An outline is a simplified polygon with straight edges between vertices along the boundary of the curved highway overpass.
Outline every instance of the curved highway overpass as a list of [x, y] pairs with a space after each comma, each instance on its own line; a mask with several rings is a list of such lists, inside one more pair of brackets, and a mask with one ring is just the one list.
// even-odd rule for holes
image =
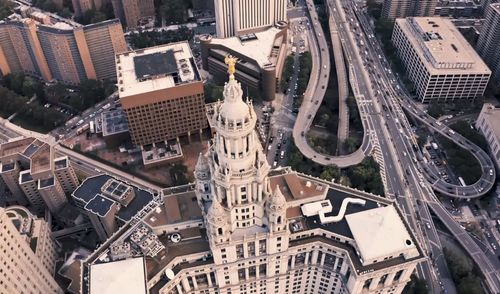
[[[321, 165], [330, 165], [334, 164], [340, 167], [347, 167], [361, 162], [364, 158], [366, 153], [370, 152], [371, 148], [369, 138], [365, 133], [361, 147], [353, 153], [343, 156], [334, 156], [320, 153], [315, 150], [308, 144], [306, 135], [311, 126], [313, 120], [323, 100], [328, 85], [330, 69], [330, 58], [329, 51], [323, 31], [319, 22], [316, 10], [312, 0], [306, 1], [311, 21], [311, 30], [309, 30], [309, 41], [312, 58], [313, 59], [310, 79], [293, 130], [293, 136], [296, 146], [304, 156]], [[338, 44], [332, 48], [340, 50], [335, 52], [336, 61], [338, 59], [337, 55], [343, 58], [341, 48]], [[340, 96], [347, 96], [347, 90], [339, 86]], [[337, 73], [342, 77], [346, 74], [344, 68], [344, 72]], [[365, 119], [363, 119], [363, 126], [366, 131]]]
[[[470, 141], [435, 119], [419, 108], [418, 109], [417, 104], [407, 92], [403, 83], [397, 79], [394, 73], [390, 69], [389, 63], [385, 60], [384, 53], [381, 49], [375, 38], [371, 38], [372, 47], [375, 52], [372, 55], [373, 65], [378, 67], [379, 79], [384, 81], [389, 89], [399, 101], [400, 106], [413, 117], [426, 125], [431, 129], [449, 139], [459, 146], [472, 153], [481, 166], [482, 175], [480, 179], [473, 184], [464, 186], [448, 183], [433, 169], [428, 166], [423, 162], [417, 162], [425, 178], [434, 190], [442, 194], [452, 197], [464, 199], [469, 199], [483, 196], [491, 190], [495, 183], [496, 173], [493, 161], [485, 151]], [[362, 22], [365, 29], [370, 27], [368, 21], [363, 17], [359, 17], [360, 22]], [[366, 32], [369, 35], [374, 32]], [[386, 110], [387, 114], [392, 111]]]

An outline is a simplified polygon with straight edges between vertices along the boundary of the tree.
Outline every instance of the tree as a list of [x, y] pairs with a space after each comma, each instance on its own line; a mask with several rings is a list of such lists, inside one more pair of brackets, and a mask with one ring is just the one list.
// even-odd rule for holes
[[91, 19], [90, 18], [90, 23], [96, 23], [101, 22], [107, 20], [107, 15], [100, 11], [95, 11], [95, 12]]
[[2, 20], [12, 14], [14, 6], [14, 2], [12, 2], [8, 0], [1, 0], [0, 3], [0, 20]]
[[470, 127], [469, 123], [465, 121], [460, 121], [450, 126], [452, 129], [459, 133], [463, 136], [477, 145], [481, 148], [486, 151], [488, 147], [488, 144], [484, 136], [474, 129]]
[[384, 189], [380, 174], [379, 167], [378, 163], [370, 156], [364, 159], [361, 163], [355, 166], [349, 167], [347, 170], [347, 175], [353, 187], [362, 190], [375, 194], [382, 195], [384, 194]]
[[349, 154], [355, 152], [359, 147], [360, 143], [358, 139], [354, 138], [347, 138], [343, 143], [345, 150], [345, 152]]
[[403, 291], [403, 293], [408, 294], [425, 294], [429, 293], [428, 285], [426, 281], [422, 279], [419, 279], [415, 274], [414, 276], [412, 273], [410, 282], [406, 285]]
[[322, 173], [320, 174], [320, 178], [325, 180], [327, 181], [338, 180], [340, 177], [340, 170], [337, 166], [333, 165], [330, 165], [325, 167]]
[[458, 284], [457, 288], [457, 292], [460, 294], [480, 294], [484, 293], [483, 289], [481, 285], [481, 281], [480, 278], [473, 274], [469, 274], [464, 278], [462, 278]]
[[445, 112], [444, 107], [443, 105], [438, 103], [439, 102], [432, 101], [429, 105], [427, 109], [427, 113], [431, 116], [435, 118], [437, 118], [444, 114]]
[[189, 1], [181, 0], [162, 0], [159, 10], [161, 17], [165, 20], [167, 24], [176, 24], [183, 23], [187, 21], [187, 9], [189, 5]]

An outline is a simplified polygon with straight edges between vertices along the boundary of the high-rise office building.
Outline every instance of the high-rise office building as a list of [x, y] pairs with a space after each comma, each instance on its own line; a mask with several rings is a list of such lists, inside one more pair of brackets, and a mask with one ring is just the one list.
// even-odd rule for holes
[[115, 17], [119, 18], [124, 25], [128, 28], [134, 28], [155, 18], [154, 0], [111, 0], [112, 2]]
[[[112, 281], [112, 290], [120, 292], [120, 286], [125, 280], [120, 274], [120, 264], [128, 264], [127, 271], [137, 273], [131, 282], [138, 293], [160, 293], [164, 294], [201, 293], [241, 294], [246, 293], [401, 293], [417, 264], [425, 258], [415, 236], [401, 213], [390, 200], [333, 183], [298, 174], [289, 169], [271, 170], [255, 130], [257, 116], [250, 101], [243, 102], [241, 84], [234, 79], [234, 59], [228, 58], [230, 77], [224, 88], [224, 101], [214, 104], [208, 115], [216, 132], [207, 153], [200, 155], [195, 171], [196, 184], [165, 189], [161, 200], [155, 201], [147, 213], [135, 217], [127, 230], [113, 235], [84, 262], [83, 281], [86, 288], [102, 290], [102, 280], [92, 277], [92, 267], [109, 260], [107, 273]], [[133, 265], [133, 259], [144, 256], [146, 265], [140, 262]], [[143, 285], [138, 277], [147, 280], [147, 290]], [[146, 275], [142, 274], [142, 268], [146, 268]]]
[[80, 17], [84, 15], [86, 11], [93, 10], [100, 10], [103, 5], [103, 1], [101, 0], [72, 0], [72, 5], [76, 16]]
[[216, 25], [217, 36], [220, 38], [225, 38], [237, 35], [254, 32], [271, 26], [276, 24], [280, 21], [287, 21], [286, 11], [287, 5], [287, 0], [213, 0], [215, 9]]
[[56, 253], [55, 244], [51, 237], [51, 232], [48, 224], [44, 220], [36, 219], [26, 208], [19, 206], [14, 206], [6, 208], [0, 208], [0, 294], [21, 293], [64, 293], [54, 279], [53, 275], [55, 270]]
[[64, 191], [66, 195], [70, 195], [77, 187], [79, 182], [78, 178], [73, 168], [70, 164], [69, 158], [66, 156], [65, 156], [54, 159], [54, 173], [56, 177]]
[[406, 70], [408, 78], [413, 82], [418, 99], [425, 103], [435, 100], [450, 101], [457, 99], [475, 99], [483, 96], [491, 74], [490, 70], [467, 41], [449, 19], [438, 17], [409, 17], [396, 20], [392, 37], [392, 42]]
[[[0, 24], [0, 71], [4, 75], [14, 72], [22, 72], [40, 77], [47, 81], [55, 80], [71, 84], [77, 84], [86, 79], [116, 79], [115, 62], [115, 54], [126, 51], [126, 45], [121, 25], [118, 19], [110, 20], [94, 24], [83, 26], [70, 21], [64, 22], [59, 19], [43, 18], [40, 12], [28, 14], [32, 18], [22, 18], [18, 16], [12, 20], [7, 21]], [[37, 20], [46, 19], [43, 23]]]
[[199, 134], [207, 125], [205, 113], [203, 84], [190, 48], [187, 41], [147, 48], [122, 54], [117, 57], [117, 76], [120, 100], [128, 121], [128, 126], [133, 143], [137, 145], [145, 145], [163, 142], [186, 135]]
[[227, 55], [231, 55], [237, 57], [241, 62], [239, 65], [241, 70], [236, 73], [237, 78], [243, 85], [245, 90], [250, 90], [264, 100], [269, 101], [274, 100], [282, 76], [282, 72], [287, 54], [287, 36], [288, 30], [286, 22], [282, 22], [263, 31], [244, 35], [225, 38], [213, 38], [209, 35], [204, 35], [200, 37], [201, 53], [203, 68], [211, 74], [219, 81], [223, 81], [227, 79], [227, 70], [224, 60]]
[[382, 11], [382, 18], [386, 19], [393, 20], [397, 18], [401, 18], [413, 16], [434, 16], [435, 10], [438, 0], [384, 0]]
[[[475, 124], [477, 129], [480, 130], [483, 135], [488, 143], [491, 157], [495, 160], [497, 166], [500, 166], [500, 108], [496, 107], [489, 103], [485, 103], [482, 108], [481, 112]], [[493, 174], [490, 172], [491, 176]]]
[[7, 199], [7, 203], [14, 204], [30, 205], [32, 210], [40, 214], [47, 208], [53, 213], [57, 213], [67, 202], [67, 195], [72, 192], [78, 183], [78, 180], [68, 161], [62, 166], [60, 158], [53, 161], [53, 152], [48, 144], [33, 138], [25, 138], [4, 143], [0, 145], [0, 175], [13, 196]]
[[479, 54], [490, 68], [492, 72], [491, 79], [494, 84], [500, 85], [500, 52], [499, 48], [500, 40], [500, 3], [490, 4], [486, 10], [484, 22], [477, 42], [476, 49]]

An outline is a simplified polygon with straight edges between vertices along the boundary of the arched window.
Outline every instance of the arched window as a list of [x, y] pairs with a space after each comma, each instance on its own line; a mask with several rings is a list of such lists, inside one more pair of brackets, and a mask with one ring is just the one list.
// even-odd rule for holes
[[218, 235], [222, 235], [223, 233], [223, 232], [222, 228], [218, 228]]
[[278, 224], [281, 224], [281, 221], [282, 217], [280, 216], [278, 216], [277, 221]]

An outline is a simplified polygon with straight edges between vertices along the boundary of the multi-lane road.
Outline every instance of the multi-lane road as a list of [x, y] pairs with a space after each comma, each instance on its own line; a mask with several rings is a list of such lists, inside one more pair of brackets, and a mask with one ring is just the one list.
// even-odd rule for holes
[[[393, 194], [408, 215], [410, 222], [422, 239], [426, 241], [429, 254], [438, 268], [433, 273], [439, 272], [442, 283], [446, 283], [447, 270], [444, 262], [440, 243], [430, 217], [429, 208], [440, 218], [475, 261], [485, 277], [488, 287], [495, 293], [499, 292], [500, 282], [498, 278], [498, 260], [494, 257], [484, 254], [466, 231], [455, 221], [433, 193], [432, 189], [438, 190], [436, 185], [429, 186], [425, 180], [426, 176], [423, 163], [417, 160], [420, 151], [412, 140], [412, 131], [402, 107], [410, 114], [426, 121], [429, 127], [442, 134], [463, 147], [468, 147], [483, 165], [483, 178], [472, 186], [476, 192], [469, 191], [470, 187], [454, 188], [465, 196], [475, 196], [482, 195], [490, 189], [495, 178], [494, 170], [490, 171], [491, 161], [485, 153], [481, 151], [473, 144], [444, 126], [437, 124], [435, 120], [418, 109], [410, 97], [400, 91], [404, 87], [398, 84], [396, 79], [390, 70], [365, 14], [355, 4], [343, 2], [343, 8], [350, 18], [351, 26], [350, 35], [356, 35], [358, 45], [353, 48], [363, 52], [363, 65], [357, 69], [364, 72], [379, 74], [371, 74], [371, 89], [377, 103], [381, 103], [383, 111], [377, 116], [385, 123], [383, 129], [387, 131], [388, 136], [377, 136], [388, 142], [389, 150], [381, 148], [383, 154], [393, 153], [394, 157], [388, 156], [379, 159], [384, 162], [385, 168], [392, 161], [396, 168], [392, 170], [387, 168], [387, 190]], [[402, 165], [406, 168], [403, 173]]]
[[[308, 32], [309, 47], [313, 59], [311, 74], [307, 88], [304, 94], [304, 98], [293, 129], [293, 136], [295, 144], [302, 154], [313, 161], [322, 165], [329, 165], [334, 164], [340, 167], [346, 167], [361, 162], [365, 156], [371, 151], [370, 141], [366, 132], [361, 147], [352, 154], [344, 156], [334, 156], [320, 153], [313, 149], [308, 143], [306, 135], [310, 128], [313, 120], [317, 112], [321, 105], [328, 85], [330, 72], [330, 48], [328, 48], [324, 33], [318, 18], [313, 1], [309, 0], [306, 3], [311, 21], [311, 28]], [[363, 120], [363, 125], [366, 131], [368, 126], [364, 125], [367, 121]], [[341, 86], [345, 84], [342, 80]], [[336, 44], [334, 48], [338, 48]]]

